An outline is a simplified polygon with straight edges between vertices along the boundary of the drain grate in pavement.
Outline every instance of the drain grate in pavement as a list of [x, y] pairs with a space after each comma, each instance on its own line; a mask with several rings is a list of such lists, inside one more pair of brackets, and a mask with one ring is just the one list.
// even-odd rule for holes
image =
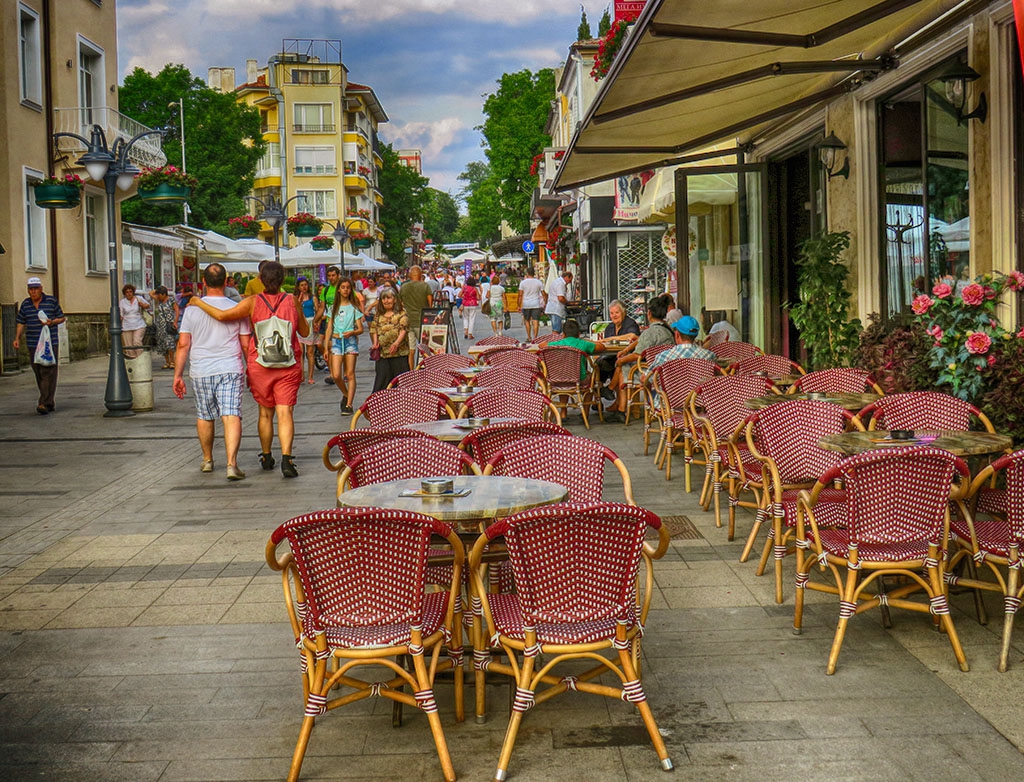
[[679, 515], [672, 516], [662, 516], [661, 521], [669, 530], [673, 539], [680, 539], [697, 540], [704, 539], [702, 535], [693, 524], [687, 516]]

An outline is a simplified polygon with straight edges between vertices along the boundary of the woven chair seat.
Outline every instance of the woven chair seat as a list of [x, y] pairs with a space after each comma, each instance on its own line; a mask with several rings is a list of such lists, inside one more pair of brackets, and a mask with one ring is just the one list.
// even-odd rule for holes
[[[846, 494], [842, 489], [828, 488], [821, 492], [814, 510], [815, 518], [820, 527], [844, 527], [848, 518], [848, 499]], [[787, 527], [795, 527], [797, 517], [797, 502], [799, 490], [794, 489], [782, 491], [782, 508], [784, 513], [783, 518]]]
[[[551, 623], [541, 622], [536, 625], [537, 639], [540, 644], [579, 644], [609, 641], [615, 638], [617, 622], [613, 617], [594, 621], [565, 623]], [[496, 595], [489, 595], [489, 603], [497, 630], [503, 635], [514, 640], [525, 641], [525, 635], [521, 609], [518, 596], [514, 594], [503, 593]], [[636, 626], [635, 616], [630, 616], [628, 621], [631, 628]]]
[[[332, 649], [379, 648], [408, 644], [410, 640], [410, 626], [407, 622], [391, 625], [349, 626], [328, 624], [324, 629], [326, 640]], [[421, 628], [424, 637], [430, 636], [441, 628], [447, 608], [448, 592], [437, 592], [425, 595], [423, 602], [423, 617]], [[304, 622], [304, 629], [311, 638], [314, 631]], [[330, 616], [326, 615], [321, 618], [329, 623]]]
[[978, 494], [976, 512], [987, 514], [1005, 514], [1007, 511], [1007, 493], [1005, 489], [991, 488], [981, 488]]
[[[759, 482], [763, 475], [763, 463], [757, 459], [745, 444], [738, 443], [737, 451], [745, 473], [750, 480], [755, 480]], [[721, 460], [725, 464], [729, 464], [730, 455], [728, 445], [720, 444], [717, 449]], [[734, 478], [740, 476], [737, 469], [733, 475]]]
[[[987, 554], [1005, 558], [1009, 555], [1010, 542], [1011, 538], [1009, 525], [1002, 519], [974, 519], [974, 526], [978, 538], [979, 548]], [[970, 532], [967, 524], [958, 518], [951, 520], [950, 531], [952, 536], [969, 546], [971, 541]]]
[[[924, 560], [928, 555], [929, 543], [926, 539], [914, 541], [901, 541], [897, 543], [882, 543], [878, 544], [860, 543], [857, 549], [858, 559], [862, 562], [878, 562]], [[849, 535], [847, 530], [838, 528], [820, 530], [820, 540], [824, 549], [834, 556], [845, 559], [849, 556]]]

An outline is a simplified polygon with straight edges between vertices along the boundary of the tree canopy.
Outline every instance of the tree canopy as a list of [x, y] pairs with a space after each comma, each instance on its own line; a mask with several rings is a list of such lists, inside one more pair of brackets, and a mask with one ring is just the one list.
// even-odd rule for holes
[[606, 7], [601, 18], [600, 17], [598, 28], [598, 38], [604, 38], [610, 30], [612, 25], [612, 19], [608, 7]]
[[581, 4], [581, 19], [577, 33], [577, 41], [585, 41], [593, 39], [592, 32], [585, 8]]
[[[256, 167], [265, 147], [258, 110], [237, 102], [234, 93], [221, 93], [210, 88], [183, 65], [168, 64], [156, 75], [138, 67], [126, 77], [119, 93], [119, 108], [122, 113], [150, 127], [171, 126], [172, 130], [164, 139], [163, 148], [169, 164], [181, 167], [181, 154], [178, 100], [183, 99], [186, 169], [200, 181], [188, 201], [191, 212], [190, 223], [201, 228], [225, 232], [228, 219], [245, 212], [244, 197], [251, 191]], [[122, 215], [125, 220], [150, 225], [164, 225], [180, 222], [182, 215], [179, 206], [156, 206], [133, 198], [122, 203]]]
[[405, 259], [404, 248], [409, 240], [414, 225], [423, 219], [428, 196], [427, 191], [428, 180], [413, 169], [403, 164], [390, 144], [382, 143], [380, 149], [383, 165], [378, 178], [378, 187], [383, 197], [384, 202], [380, 209], [380, 221], [383, 226], [384, 236], [383, 248], [387, 258], [400, 265]]
[[489, 165], [481, 161], [474, 161], [469, 163], [458, 179], [465, 184], [460, 192], [460, 197], [466, 204], [468, 215], [459, 227], [459, 240], [469, 242], [478, 242], [482, 245], [488, 245], [500, 237], [500, 226], [503, 214], [498, 191], [498, 183]]
[[426, 199], [423, 216], [424, 232], [438, 245], [451, 242], [459, 227], [459, 211], [454, 198], [447, 192], [427, 187], [426, 192]]

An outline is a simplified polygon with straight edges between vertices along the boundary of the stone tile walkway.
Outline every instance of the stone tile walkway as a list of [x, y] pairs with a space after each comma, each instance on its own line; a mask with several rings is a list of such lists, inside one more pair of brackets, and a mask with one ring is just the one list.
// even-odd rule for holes
[[[200, 475], [192, 403], [172, 397], [169, 373], [154, 369], [156, 411], [127, 419], [102, 418], [106, 359], [91, 359], [62, 368], [56, 415], [36, 416], [31, 373], [0, 380], [0, 779], [133, 780], [259, 780], [285, 777], [303, 708], [296, 655], [282, 605], [279, 578], [264, 565], [263, 549], [271, 529], [294, 514], [333, 505], [334, 479], [319, 462], [322, 443], [349, 422], [338, 415], [338, 392], [322, 383], [302, 387], [297, 415], [298, 480], [258, 469], [254, 404], [246, 402], [241, 464], [250, 477], [237, 485], [224, 481], [222, 449], [213, 475]], [[569, 428], [610, 445], [629, 465], [637, 501], [662, 515], [686, 515], [700, 536], [677, 539], [657, 568], [657, 590], [644, 647], [646, 688], [677, 768], [675, 779], [1009, 779], [1024, 772], [1024, 714], [1019, 707], [1024, 680], [1024, 636], [1018, 634], [1008, 674], [995, 673], [999, 607], [991, 601], [992, 625], [979, 627], [967, 596], [954, 598], [955, 618], [973, 671], [959, 673], [948, 645], [923, 616], [894, 612], [894, 628], [885, 631], [874, 613], [857, 618], [850, 627], [836, 676], [823, 674], [837, 609], [831, 598], [811, 593], [803, 635], [792, 635], [792, 588], [787, 584], [787, 604], [775, 605], [770, 577], [756, 578], [753, 563], [738, 564], [739, 549], [683, 489], [681, 459], [671, 483], [642, 455], [641, 427], [595, 424], [589, 433], [572, 417]], [[666, 778], [631, 707], [581, 694], [543, 704], [527, 715], [510, 768], [511, 780], [654, 780]], [[303, 769], [303, 779], [438, 779], [440, 774], [425, 720], [411, 713], [401, 729], [391, 729], [390, 703], [370, 701], [329, 714], [316, 726]], [[490, 718], [486, 724], [454, 724], [449, 691], [438, 687], [446, 732], [460, 779], [490, 780], [504, 731], [505, 684], [489, 685]], [[372, 367], [363, 355], [359, 367], [360, 401], [370, 387]], [[609, 475], [607, 497], [616, 498], [622, 487]], [[749, 529], [750, 516], [742, 517], [738, 535]]]

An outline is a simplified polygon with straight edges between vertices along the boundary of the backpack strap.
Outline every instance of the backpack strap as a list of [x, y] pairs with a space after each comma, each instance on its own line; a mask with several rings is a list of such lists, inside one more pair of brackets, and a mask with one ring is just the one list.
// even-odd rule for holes
[[283, 300], [282, 294], [278, 294], [277, 302], [272, 306], [264, 293], [260, 293], [259, 295], [266, 305], [270, 310], [272, 316], [276, 316], [276, 310]]

